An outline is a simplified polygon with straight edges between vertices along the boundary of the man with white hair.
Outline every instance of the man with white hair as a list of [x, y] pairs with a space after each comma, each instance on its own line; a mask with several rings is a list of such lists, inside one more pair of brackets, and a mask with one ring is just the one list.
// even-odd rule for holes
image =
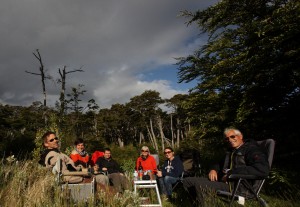
[[[224, 163], [222, 168], [218, 165], [213, 166], [209, 172], [208, 177], [188, 177], [183, 180], [183, 186], [189, 193], [195, 197], [200, 206], [204, 206], [204, 200], [205, 194], [211, 191], [211, 190], [216, 191], [216, 190], [229, 191], [233, 188], [233, 183], [227, 179], [229, 175], [234, 174], [250, 174], [264, 177], [268, 175], [269, 171], [269, 167], [268, 160], [266, 155], [260, 148], [254, 140], [244, 140], [243, 135], [238, 129], [232, 127], [224, 129], [224, 134], [225, 140], [228, 144], [231, 149], [231, 151], [227, 153], [225, 158]], [[242, 189], [242, 193], [246, 193], [246, 189]]]

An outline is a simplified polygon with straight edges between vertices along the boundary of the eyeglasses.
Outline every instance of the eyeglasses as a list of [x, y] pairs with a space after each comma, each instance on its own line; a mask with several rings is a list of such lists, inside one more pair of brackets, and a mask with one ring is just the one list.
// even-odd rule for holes
[[50, 138], [49, 142], [53, 142], [54, 140], [58, 140], [58, 137], [56, 137], [51, 139]]
[[228, 141], [230, 139], [234, 139], [237, 138], [235, 137], [239, 135], [230, 135], [232, 136], [225, 137], [225, 140]]
[[172, 151], [165, 151], [164, 154], [168, 154], [172, 153]]
[[141, 150], [141, 152], [150, 152], [147, 150]]

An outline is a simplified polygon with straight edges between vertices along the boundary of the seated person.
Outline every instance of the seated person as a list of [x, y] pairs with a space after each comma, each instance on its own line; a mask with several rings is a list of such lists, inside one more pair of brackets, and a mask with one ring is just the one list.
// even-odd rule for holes
[[[71, 152], [70, 156], [73, 161], [74, 161], [75, 165], [75, 166], [79, 166], [87, 170], [90, 165], [90, 158], [89, 154], [85, 151], [85, 147], [83, 139], [79, 138], [80, 139], [75, 140], [74, 145], [75, 145], [75, 149]], [[95, 175], [96, 182], [103, 185], [107, 185], [109, 184], [109, 180], [107, 176], [98, 172], [97, 167], [96, 168], [96, 173], [94, 173], [95, 168], [91, 169], [92, 173], [96, 174]]]
[[[59, 149], [59, 143], [58, 145], [59, 140], [55, 133], [50, 131], [45, 133], [42, 137], [43, 143], [44, 148], [45, 148], [41, 155], [39, 162], [42, 165], [51, 170], [53, 170], [54, 165], [55, 166], [58, 159], [59, 157], [62, 161], [62, 174], [63, 172], [74, 171], [79, 171], [81, 167], [76, 167], [72, 159], [71, 159], [66, 155], [60, 152]], [[78, 183], [84, 180], [83, 176], [64, 176], [63, 179], [64, 182], [74, 183]]]
[[164, 163], [163, 167], [161, 171], [157, 171], [157, 175], [161, 192], [166, 195], [169, 200], [172, 200], [172, 184], [176, 183], [178, 181], [184, 170], [182, 162], [178, 156], [174, 156], [174, 152], [172, 148], [171, 147], [167, 147], [164, 149], [164, 153], [167, 159], [164, 162]]
[[80, 139], [75, 140], [74, 144], [75, 146], [74, 150], [71, 152], [70, 157], [74, 162], [76, 166], [81, 166], [83, 168], [88, 168], [89, 166], [90, 157], [88, 153], [85, 151], [85, 147], [83, 139], [79, 138]]
[[[209, 171], [208, 178], [204, 177], [188, 177], [183, 180], [183, 186], [190, 194], [194, 196], [195, 201], [197, 201], [200, 206], [204, 206], [204, 199], [207, 192], [220, 190], [225, 191], [229, 191], [233, 189], [233, 183], [226, 178], [231, 174], [250, 174], [260, 176], [267, 176], [269, 172], [269, 166], [266, 154], [257, 146], [256, 142], [252, 140], [244, 140], [242, 133], [238, 129], [234, 128], [226, 128], [224, 131], [225, 139], [228, 143], [232, 151], [226, 155], [224, 163], [223, 168], [220, 168], [217, 164]], [[245, 191], [240, 193], [246, 193]]]
[[144, 172], [148, 171], [151, 171], [151, 176], [153, 175], [152, 179], [156, 179], [155, 174], [156, 176], [157, 170], [157, 165], [154, 157], [151, 155], [150, 154], [149, 148], [147, 146], [143, 146], [141, 149], [141, 153], [139, 157], [137, 158], [136, 163], [136, 168], [134, 168], [138, 171], [140, 168], [141, 165]]
[[100, 170], [107, 173], [108, 178], [109, 178], [117, 192], [123, 192], [123, 190], [128, 189], [128, 183], [127, 179], [120, 168], [117, 162], [113, 159], [112, 160], [111, 151], [109, 148], [105, 148], [104, 153], [104, 157], [100, 157], [96, 162], [96, 163], [99, 167]]

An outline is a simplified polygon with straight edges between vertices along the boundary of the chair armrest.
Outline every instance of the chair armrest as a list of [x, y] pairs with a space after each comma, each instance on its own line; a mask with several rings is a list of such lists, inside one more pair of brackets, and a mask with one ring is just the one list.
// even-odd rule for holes
[[89, 176], [90, 178], [91, 174], [90, 172], [75, 171], [65, 171], [67, 172], [63, 172], [62, 175], [67, 176]]
[[238, 179], [242, 178], [240, 179], [255, 180], [261, 180], [266, 178], [264, 177], [256, 176], [256, 175], [240, 174], [232, 174], [227, 178], [232, 179]]

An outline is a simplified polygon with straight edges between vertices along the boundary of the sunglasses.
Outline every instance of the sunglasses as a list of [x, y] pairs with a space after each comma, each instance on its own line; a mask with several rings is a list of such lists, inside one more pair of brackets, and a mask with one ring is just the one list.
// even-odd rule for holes
[[50, 138], [49, 142], [53, 142], [54, 140], [58, 140], [58, 137], [56, 137], [51, 139]]
[[225, 137], [225, 140], [228, 141], [230, 139], [234, 139], [237, 138], [235, 137], [239, 135], [230, 135], [232, 136]]
[[164, 154], [168, 154], [172, 153], [172, 151], [165, 151]]
[[147, 150], [141, 150], [141, 152], [150, 152]]

